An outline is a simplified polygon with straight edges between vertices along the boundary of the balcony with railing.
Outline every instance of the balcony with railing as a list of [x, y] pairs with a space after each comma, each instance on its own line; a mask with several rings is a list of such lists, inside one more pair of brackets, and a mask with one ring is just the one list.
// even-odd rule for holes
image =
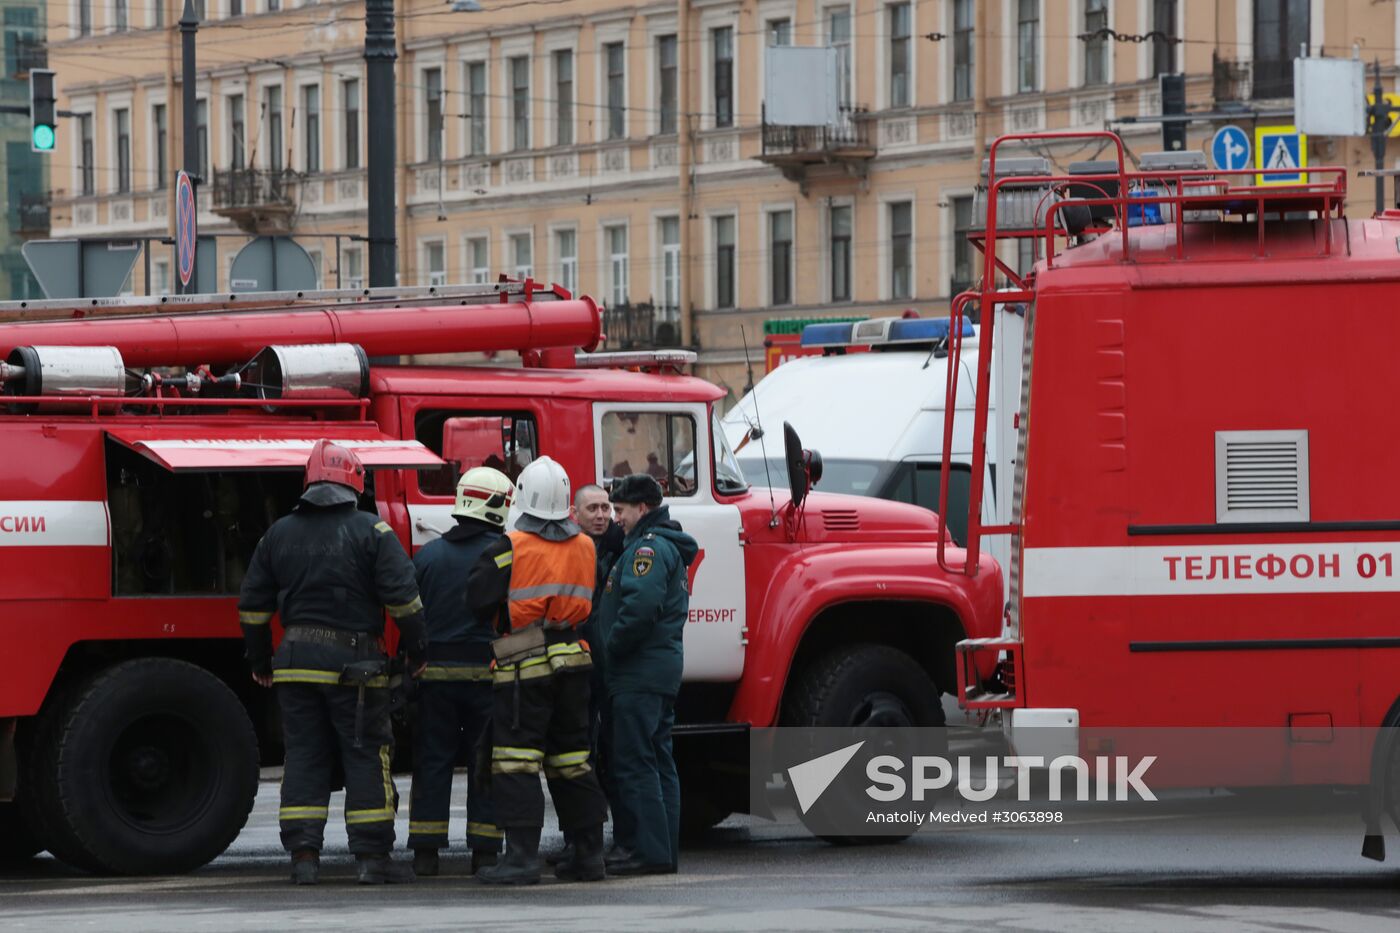
[[12, 231], [24, 239], [45, 238], [49, 237], [51, 226], [51, 205], [47, 195], [21, 195], [12, 218]]
[[603, 330], [607, 337], [606, 350], [638, 350], [680, 347], [680, 328], [679, 309], [675, 307], [658, 306], [652, 302], [620, 304], [604, 308], [602, 315]]
[[872, 140], [871, 121], [863, 109], [841, 110], [840, 119], [833, 123], [822, 125], [781, 125], [768, 122], [766, 110], [762, 127], [761, 161], [778, 167], [789, 180], [803, 183], [809, 167], [816, 165], [842, 165], [855, 175], [863, 174], [865, 165], [877, 155], [877, 148]]
[[284, 234], [290, 232], [295, 218], [301, 175], [289, 170], [234, 169], [223, 171], [216, 169], [213, 174], [213, 212], [232, 221], [241, 229], [249, 233], [260, 235]]

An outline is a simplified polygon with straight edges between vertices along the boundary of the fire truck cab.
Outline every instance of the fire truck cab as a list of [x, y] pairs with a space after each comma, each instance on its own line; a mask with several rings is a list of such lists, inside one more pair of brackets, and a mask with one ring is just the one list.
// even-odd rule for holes
[[[679, 372], [691, 354], [596, 354], [602, 335], [594, 302], [525, 282], [488, 287], [253, 297], [219, 305], [198, 296], [151, 308], [129, 298], [80, 309], [58, 305], [2, 307], [0, 331], [0, 440], [9, 454], [0, 464], [0, 625], [11, 669], [0, 683], [0, 802], [0, 852], [4, 858], [24, 858], [43, 847], [69, 863], [104, 873], [168, 872], [197, 867], [220, 854], [243, 827], [256, 790], [259, 765], [278, 761], [278, 728], [270, 693], [253, 686], [243, 659], [234, 597], [262, 532], [297, 501], [309, 446], [323, 436], [355, 448], [371, 472], [361, 507], [379, 513], [411, 551], [448, 527], [455, 479], [473, 465], [492, 465], [512, 476], [543, 453], [563, 463], [575, 486], [648, 470], [662, 482], [674, 515], [698, 540], [676, 740], [688, 821], [701, 826], [748, 806], [747, 731], [752, 725], [850, 723], [877, 715], [928, 726], [942, 723], [941, 692], [953, 690], [955, 643], [1000, 631], [1001, 571], [984, 556], [977, 579], [936, 571], [933, 543], [945, 534], [935, 515], [911, 506], [817, 493], [805, 496], [751, 489], [716, 423], [717, 387]], [[487, 350], [520, 352], [524, 366], [377, 365], [372, 358]], [[785, 459], [799, 488], [817, 473], [794, 442]]]
[[[1212, 170], [1179, 154], [1148, 156], [1132, 171], [1116, 135], [1088, 133], [1004, 137], [993, 146], [980, 198], [986, 224], [971, 236], [984, 258], [982, 286], [955, 299], [953, 319], [1009, 301], [1027, 306], [1012, 520], [1003, 526], [981, 526], [979, 466], [986, 454], [988, 344], [999, 338], [985, 325], [981, 332], [967, 574], [989, 535], [1011, 536], [1008, 637], [969, 640], [960, 645], [960, 698], [965, 707], [1000, 714], [1013, 742], [1036, 735], [1038, 756], [1093, 754], [1087, 733], [1118, 729], [1117, 753], [1152, 754], [1150, 730], [1189, 728], [1198, 749], [1155, 765], [1155, 786], [1260, 787], [1319, 784], [1366, 788], [1367, 821], [1374, 830], [1382, 808], [1400, 819], [1400, 507], [1400, 445], [1390, 430], [1400, 379], [1393, 357], [1400, 333], [1388, 313], [1400, 284], [1400, 211], [1358, 221], [1345, 217], [1346, 170], [1310, 167], [1305, 173]], [[1116, 149], [1116, 158], [1054, 174], [1005, 157], [1023, 139], [1043, 147], [1076, 136]], [[1001, 262], [1006, 239], [1033, 239], [1040, 260], [1022, 277]], [[984, 678], [987, 658], [998, 658], [997, 676]], [[950, 409], [961, 387], [948, 381]]]

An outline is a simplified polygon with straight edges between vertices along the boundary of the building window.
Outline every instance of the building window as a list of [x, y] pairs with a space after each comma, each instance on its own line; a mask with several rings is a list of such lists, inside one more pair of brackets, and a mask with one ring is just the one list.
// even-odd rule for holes
[[659, 221], [662, 262], [662, 278], [661, 283], [662, 309], [667, 320], [675, 320], [679, 308], [681, 231], [679, 217], [665, 217]]
[[484, 238], [474, 238], [467, 241], [467, 260], [470, 282], [478, 284], [486, 284], [491, 276], [488, 262], [488, 240]]
[[792, 210], [769, 212], [770, 305], [784, 305], [792, 303], [793, 279], [793, 223]]
[[1153, 43], [1152, 47], [1153, 63], [1153, 76], [1176, 73], [1177, 69], [1176, 61], [1177, 15], [1177, 0], [1153, 0]]
[[281, 0], [266, 0], [266, 8], [268, 12], [276, 12], [281, 10]]
[[229, 164], [230, 170], [236, 171], [245, 168], [246, 136], [246, 122], [244, 100], [243, 95], [233, 95], [226, 99], [229, 117], [230, 139], [230, 159]]
[[303, 87], [304, 135], [305, 169], [307, 173], [319, 173], [321, 169], [320, 102], [320, 88], [316, 84]]
[[913, 217], [912, 202], [894, 202], [887, 205], [890, 248], [890, 267], [889, 290], [891, 299], [907, 299], [912, 297], [913, 263]]
[[487, 127], [486, 66], [484, 62], [474, 62], [466, 65], [466, 74], [469, 138], [468, 152], [472, 155], [481, 155], [487, 152]]
[[119, 32], [124, 32], [129, 29], [128, 0], [114, 0], [114, 31]]
[[1308, 43], [1310, 37], [1309, 0], [1254, 0], [1253, 97], [1258, 98], [1284, 98], [1293, 96], [1293, 60], [1302, 45]]
[[445, 254], [445, 247], [443, 241], [434, 241], [424, 244], [424, 262], [425, 284], [429, 286], [440, 286], [446, 284]]
[[975, 48], [974, 39], [975, 17], [974, 0], [955, 0], [954, 9], [953, 55], [954, 65], [953, 100], [958, 101], [972, 100], [974, 91], [974, 62]]
[[78, 7], [78, 35], [81, 37], [90, 36], [92, 32], [92, 0], [79, 0]]
[[159, 296], [170, 294], [171, 277], [170, 272], [170, 263], [166, 260], [154, 260], [152, 264], [152, 280], [150, 284], [150, 293]]
[[791, 46], [792, 28], [791, 20], [787, 18], [779, 18], [777, 19], [769, 20], [767, 26], [768, 46]]
[[202, 23], [206, 18], [206, 5], [205, 0], [194, 0], [193, 4], [196, 20]]
[[1038, 87], [1038, 61], [1040, 24], [1039, 19], [1040, 0], [1018, 0], [1017, 45], [1017, 88], [1019, 92], [1035, 91]]
[[91, 114], [83, 114], [78, 117], [81, 143], [79, 166], [81, 182], [81, 194], [86, 195], [91, 195], [95, 193], [95, 189], [93, 119]]
[[713, 81], [713, 90], [716, 127], [729, 127], [734, 125], [733, 105], [734, 101], [733, 70], [733, 27], [712, 29]]
[[1109, 42], [1106, 32], [1108, 28], [1108, 13], [1107, 0], [1084, 0], [1084, 25], [1083, 32], [1086, 36], [1084, 48], [1084, 85], [1101, 85], [1107, 82]]
[[209, 105], [207, 99], [198, 99], [196, 105], [196, 128], [197, 170], [199, 178], [206, 182], [210, 179], [209, 168]]
[[443, 128], [442, 74], [441, 68], [429, 68], [422, 72], [425, 95], [426, 114], [424, 151], [427, 161], [438, 161], [442, 160]]
[[952, 198], [954, 228], [953, 233], [953, 268], [950, 294], [955, 294], [972, 287], [974, 281], [972, 248], [968, 235], [972, 227], [972, 197], [965, 196]]
[[625, 57], [624, 44], [620, 42], [605, 44], [607, 112], [608, 119], [607, 132], [607, 139], [620, 139], [626, 136], [625, 115]]
[[577, 232], [572, 229], [558, 230], [554, 233], [558, 283], [572, 294], [576, 293], [577, 285]]
[[510, 239], [514, 276], [522, 279], [533, 276], [532, 239], [532, 235], [528, 233], [510, 235]]
[[889, 106], [894, 107], [907, 107], [910, 103], [910, 54], [911, 44], [910, 33], [911, 25], [910, 4], [906, 2], [889, 6], [887, 11], [889, 24]]
[[851, 301], [852, 243], [852, 206], [833, 206], [830, 210], [830, 260], [831, 268], [830, 291], [832, 301]]
[[624, 224], [604, 227], [604, 238], [608, 251], [609, 286], [608, 291], [611, 306], [618, 307], [627, 303], [629, 290], [628, 230]]
[[736, 243], [735, 218], [731, 216], [714, 218], [713, 229], [716, 256], [715, 303], [716, 308], [734, 308], [736, 300]]
[[156, 176], [154, 187], [158, 190], [164, 190], [168, 183], [168, 133], [167, 106], [163, 104], [158, 104], [153, 106], [153, 112]]
[[243, 0], [229, 0], [229, 17], [238, 17], [243, 15]]
[[320, 289], [322, 285], [323, 256], [319, 249], [307, 250], [307, 255], [311, 262], [313, 270], [313, 288]]
[[676, 134], [677, 128], [678, 71], [677, 37], [673, 35], [659, 37], [657, 41], [659, 112], [658, 130], [661, 135]]
[[358, 169], [360, 162], [360, 84], [358, 79], [349, 79], [342, 82], [342, 94], [344, 117], [344, 147], [343, 162], [346, 169]]
[[837, 50], [838, 86], [838, 105], [842, 112], [850, 112], [852, 99], [851, 10], [847, 5], [827, 10], [827, 44]]
[[555, 84], [555, 99], [556, 121], [555, 144], [559, 146], [573, 145], [574, 139], [574, 74], [573, 51], [567, 50], [558, 50], [553, 53]]
[[282, 87], [269, 85], [266, 89], [266, 109], [269, 169], [275, 172], [283, 170], [283, 128]]
[[527, 150], [530, 146], [529, 119], [529, 95], [530, 91], [529, 58], [524, 56], [509, 58], [512, 94], [511, 98], [512, 146], [513, 150]]
[[163, 28], [165, 24], [165, 4], [168, 0], [154, 0], [152, 25], [156, 28]]
[[130, 111], [124, 108], [114, 111], [114, 124], [116, 148], [117, 188], [118, 193], [131, 192], [131, 164]]
[[359, 248], [347, 249], [343, 254], [344, 268], [341, 278], [342, 287], [350, 289], [360, 289], [364, 288], [363, 265], [363, 253]]

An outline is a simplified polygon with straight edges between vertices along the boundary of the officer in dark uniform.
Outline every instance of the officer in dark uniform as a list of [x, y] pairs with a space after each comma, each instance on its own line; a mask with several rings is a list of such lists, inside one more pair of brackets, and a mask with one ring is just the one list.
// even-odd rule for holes
[[[279, 816], [282, 843], [292, 856], [292, 881], [298, 884], [316, 884], [335, 763], [343, 766], [346, 790], [345, 813], [350, 850], [357, 856], [359, 883], [412, 880], [412, 874], [391, 864], [397, 798], [390, 771], [393, 742], [390, 720], [389, 674], [382, 644], [384, 610], [395, 619], [410, 674], [422, 671], [426, 646], [422, 607], [412, 565], [390, 525], [357, 508], [357, 496], [364, 491], [364, 467], [352, 451], [323, 439], [314, 445], [306, 471], [306, 489], [292, 513], [276, 522], [257, 545], [240, 593], [239, 614], [254, 680], [262, 686], [276, 685], [286, 751]], [[269, 622], [279, 612], [285, 633], [274, 656]]]
[[605, 677], [610, 699], [613, 741], [609, 761], [616, 785], [620, 814], [615, 814], [614, 834], [619, 852], [605, 862], [609, 875], [672, 873], [677, 870], [680, 826], [680, 786], [672, 749], [675, 699], [680, 688], [683, 666], [683, 635], [689, 609], [688, 568], [698, 554], [698, 543], [670, 518], [659, 482], [644, 472], [627, 476], [615, 482], [610, 496], [626, 535], [621, 553], [609, 572], [597, 618], [597, 639], [605, 660]]
[[500, 541], [516, 490], [504, 473], [485, 466], [467, 471], [458, 482], [453, 514], [458, 524], [415, 554], [414, 565], [426, 613], [429, 663], [420, 680], [414, 736], [414, 765], [408, 844], [414, 851], [414, 873], [428, 877], [439, 873], [438, 850], [449, 846], [448, 819], [454, 765], [463, 749], [468, 752], [467, 842], [471, 852], [471, 873], [496, 862], [504, 835], [495, 823], [494, 808], [475, 759], [478, 744], [489, 740], [492, 706], [491, 642], [496, 636], [490, 624], [477, 619], [468, 607], [468, 576], [482, 553]]

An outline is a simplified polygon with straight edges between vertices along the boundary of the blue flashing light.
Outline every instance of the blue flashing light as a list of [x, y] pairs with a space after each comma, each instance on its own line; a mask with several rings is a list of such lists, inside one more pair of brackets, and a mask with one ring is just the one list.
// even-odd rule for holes
[[[1158, 225], [1163, 225], [1162, 204], [1157, 203], [1128, 207], [1128, 227]], [[1129, 193], [1129, 198], [1153, 198], [1163, 196], [1166, 192], [1155, 189], [1136, 190]]]
[[[951, 318], [934, 318], [928, 319], [913, 318], [898, 320], [890, 325], [887, 343], [934, 342], [946, 339], [951, 332]], [[962, 337], [973, 337], [975, 333], [972, 323], [964, 317], [962, 332]]]
[[852, 343], [854, 324], [850, 323], [825, 323], [821, 324], [812, 324], [804, 327], [801, 334], [800, 345], [805, 347], [846, 346]]

